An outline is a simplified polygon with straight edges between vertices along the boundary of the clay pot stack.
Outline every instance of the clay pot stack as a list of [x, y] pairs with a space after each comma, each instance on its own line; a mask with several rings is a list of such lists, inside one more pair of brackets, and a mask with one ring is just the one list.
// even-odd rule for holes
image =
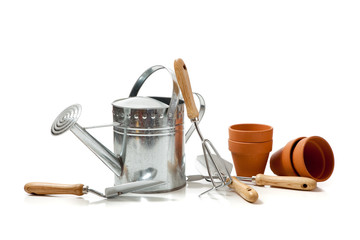
[[254, 176], [259, 173], [264, 173], [268, 158], [272, 148], [273, 127], [261, 124], [237, 124], [229, 127], [229, 141], [228, 139], [229, 149], [231, 152], [237, 176], [245, 176], [249, 177]]

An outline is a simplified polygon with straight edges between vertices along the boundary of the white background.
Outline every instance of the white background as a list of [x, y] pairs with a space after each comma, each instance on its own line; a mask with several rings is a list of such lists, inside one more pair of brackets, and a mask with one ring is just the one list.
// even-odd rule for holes
[[[170, 239], [221, 238], [244, 239], [297, 239], [358, 238], [359, 188], [356, 176], [359, 171], [359, 88], [360, 70], [360, 5], [358, 1], [121, 1], [14, 1], [0, 1], [0, 36], [1, 122], [0, 126], [1, 146], [1, 239], [63, 239], [67, 238]], [[83, 112], [78, 124], [84, 126], [104, 124], [112, 122], [111, 103], [115, 99], [127, 97], [138, 76], [150, 66], [160, 64], [173, 68], [173, 61], [181, 56], [187, 64], [193, 90], [202, 94], [208, 106], [201, 127], [204, 135], [212, 141], [223, 157], [231, 161], [231, 155], [227, 148], [228, 128], [231, 124], [251, 122], [268, 124], [274, 127], [273, 153], [289, 141], [300, 136], [322, 136], [331, 144], [335, 155], [335, 170], [330, 180], [318, 184], [316, 191], [306, 192], [254, 186], [260, 197], [255, 204], [248, 203], [227, 189], [198, 198], [198, 194], [210, 187], [206, 182], [191, 183], [184, 189], [167, 194], [143, 195], [128, 195], [110, 202], [89, 194], [82, 197], [71, 196], [37, 197], [27, 195], [23, 190], [25, 182], [38, 181], [69, 183], [84, 183], [100, 191], [113, 184], [113, 174], [70, 132], [55, 138], [50, 133], [50, 127], [55, 117], [66, 107], [75, 103], [83, 104]], [[146, 83], [139, 94], [148, 95], [170, 96], [171, 84], [167, 75], [159, 72]], [[195, 156], [201, 153], [201, 144], [195, 134], [186, 146], [187, 174], [196, 174], [194, 163]], [[112, 128], [94, 130], [91, 132], [112, 150]], [[265, 174], [273, 174], [268, 165]]]

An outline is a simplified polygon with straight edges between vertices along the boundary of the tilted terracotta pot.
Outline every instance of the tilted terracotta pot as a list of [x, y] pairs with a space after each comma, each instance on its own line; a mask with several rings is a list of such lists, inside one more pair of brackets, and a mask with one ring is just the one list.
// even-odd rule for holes
[[304, 137], [299, 137], [287, 143], [284, 147], [273, 153], [270, 159], [270, 167], [273, 172], [277, 175], [284, 176], [298, 176], [298, 175], [294, 169], [292, 162], [292, 155], [295, 147], [300, 140], [306, 138]]
[[270, 168], [276, 175], [287, 176], [296, 176], [309, 177], [319, 182], [327, 180], [331, 176], [334, 169], [334, 157], [332, 149], [326, 140], [318, 136], [313, 136], [311, 137], [301, 137], [288, 142], [286, 146], [273, 154], [270, 159]]
[[300, 176], [309, 177], [319, 182], [327, 180], [332, 174], [334, 167], [334, 157], [333, 152], [328, 142], [324, 139], [318, 136], [313, 136], [300, 140], [296, 146], [293, 153], [293, 165], [296, 171]]
[[273, 129], [271, 126], [260, 124], [237, 124], [229, 127], [229, 139], [233, 141], [242, 142], [254, 142], [252, 143], [260, 142], [264, 142], [272, 140], [273, 134]]
[[272, 140], [264, 142], [258, 143], [236, 142], [229, 139], [229, 150], [231, 151], [234, 164], [237, 176], [247, 176], [249, 177], [254, 176], [259, 173], [264, 173], [269, 154], [272, 149]]

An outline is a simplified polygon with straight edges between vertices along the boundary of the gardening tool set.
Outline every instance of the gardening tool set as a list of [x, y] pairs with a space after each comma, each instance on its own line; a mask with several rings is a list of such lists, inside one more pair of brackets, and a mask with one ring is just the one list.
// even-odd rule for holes
[[[40, 195], [53, 194], [69, 194], [82, 195], [90, 192], [102, 197], [109, 198], [132, 192], [137, 194], [154, 193], [160, 193], [178, 190], [186, 186], [186, 182], [204, 180], [211, 183], [210, 188], [204, 192], [199, 193], [199, 196], [221, 188], [226, 188], [235, 192], [248, 202], [255, 203], [259, 196], [255, 189], [246, 183], [258, 186], [268, 185], [274, 187], [301, 190], [314, 190], [318, 182], [327, 180], [331, 175], [334, 168], [334, 158], [332, 150], [326, 140], [318, 136], [308, 137], [301, 137], [291, 141], [283, 148], [274, 153], [270, 159], [270, 168], [278, 176], [264, 175], [265, 169], [273, 141], [273, 128], [267, 125], [259, 124], [236, 124], [229, 127], [229, 136], [228, 143], [235, 167], [236, 176], [232, 174], [233, 164], [223, 159], [211, 141], [205, 138], [199, 126], [205, 111], [205, 101], [200, 94], [192, 92], [188, 70], [182, 58], [174, 61], [174, 70], [158, 65], [147, 69], [136, 81], [128, 97], [113, 101], [112, 106], [113, 123], [91, 127], [82, 127], [78, 122], [82, 109], [80, 104], [75, 104], [62, 111], [52, 124], [51, 131], [52, 135], [59, 135], [69, 130], [103, 162], [115, 176], [113, 187], [106, 188], [104, 194], [81, 184], [64, 184], [35, 182], [27, 183], [24, 188], [27, 193]], [[148, 78], [158, 70], [164, 70], [169, 73], [172, 83], [171, 97], [138, 96], [138, 92]], [[192, 160], [200, 174], [185, 176], [185, 144], [195, 130], [200, 138], [203, 154]], [[101, 127], [113, 127], [114, 151], [108, 149], [90, 134], [87, 130]], [[192, 124], [185, 135], [184, 122], [185, 110], [186, 105], [186, 113]], [[194, 96], [198, 99], [199, 110], [195, 103]]]

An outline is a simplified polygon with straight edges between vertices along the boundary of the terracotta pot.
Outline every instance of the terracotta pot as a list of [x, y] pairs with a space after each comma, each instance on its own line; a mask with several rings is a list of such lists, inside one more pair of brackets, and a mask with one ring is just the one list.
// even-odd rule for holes
[[273, 154], [272, 155], [270, 159], [270, 167], [273, 172], [277, 175], [284, 176], [298, 176], [298, 175], [295, 170], [292, 163], [292, 155], [295, 147], [299, 141], [305, 138], [306, 137], [299, 137], [287, 143], [284, 147], [277, 151]]
[[233, 141], [242, 142], [264, 142], [272, 140], [273, 134], [273, 129], [271, 126], [260, 124], [237, 124], [229, 127], [229, 139]]
[[236, 142], [229, 139], [229, 150], [231, 151], [234, 164], [237, 176], [247, 176], [249, 177], [254, 176], [259, 173], [264, 173], [269, 154], [272, 149], [272, 140], [264, 142], [258, 143]]
[[299, 141], [294, 150], [293, 155], [293, 165], [296, 171], [300, 176], [313, 178], [315, 180], [319, 182], [327, 180], [332, 174], [334, 167], [334, 157], [333, 152], [328, 142], [324, 139], [318, 136], [313, 136], [311, 137], [305, 138]]

